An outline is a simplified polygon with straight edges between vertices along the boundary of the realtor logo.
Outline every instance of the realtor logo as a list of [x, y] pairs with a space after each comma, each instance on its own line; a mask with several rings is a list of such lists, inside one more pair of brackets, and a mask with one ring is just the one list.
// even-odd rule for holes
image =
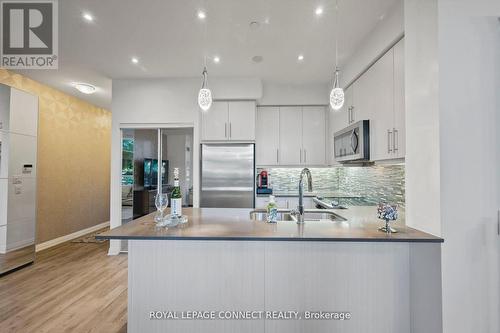
[[58, 59], [57, 55], [58, 47], [57, 0], [41, 0], [39, 1], [0, 1], [2, 22], [1, 27], [1, 66], [5, 68], [24, 69], [57, 69], [58, 65]]

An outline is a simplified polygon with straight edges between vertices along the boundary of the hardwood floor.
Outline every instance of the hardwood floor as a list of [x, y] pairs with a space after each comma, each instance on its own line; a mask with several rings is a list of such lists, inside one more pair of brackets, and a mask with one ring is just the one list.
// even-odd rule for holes
[[108, 243], [68, 243], [45, 250], [38, 253], [34, 264], [0, 278], [0, 332], [27, 332], [31, 333], [46, 332], [92, 332], [103, 333], [126, 332], [127, 316], [127, 255], [107, 256]]

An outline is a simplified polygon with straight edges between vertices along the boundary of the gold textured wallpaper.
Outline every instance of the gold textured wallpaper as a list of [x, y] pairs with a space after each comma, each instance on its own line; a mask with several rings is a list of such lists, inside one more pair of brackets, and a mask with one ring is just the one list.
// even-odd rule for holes
[[93, 226], [109, 220], [110, 174], [111, 118], [111, 113], [107, 110], [93, 105], [21, 75], [0, 68], [0, 83], [8, 85], [38, 95], [39, 99], [38, 165], [37, 210], [37, 244]]

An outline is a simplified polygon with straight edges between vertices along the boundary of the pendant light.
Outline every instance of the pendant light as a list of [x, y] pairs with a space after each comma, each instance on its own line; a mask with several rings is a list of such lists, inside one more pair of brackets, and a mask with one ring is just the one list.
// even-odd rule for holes
[[201, 88], [198, 95], [198, 104], [200, 107], [202, 111], [208, 111], [212, 104], [212, 94], [210, 89], [208, 88], [207, 83], [207, 75], [208, 75], [206, 67], [204, 67], [203, 74], [202, 72], [203, 78], [202, 86]]
[[330, 97], [329, 99], [331, 108], [336, 111], [340, 110], [344, 104], [345, 97], [344, 94], [344, 90], [340, 86], [339, 78], [338, 57], [338, 0], [336, 1], [335, 14], [336, 12], [335, 19], [335, 64], [336, 64], [334, 76], [334, 80], [333, 87], [330, 93]]
[[[205, 21], [204, 32], [204, 60], [203, 58], [204, 64], [204, 68], [202, 74], [203, 77], [201, 89], [199, 90], [198, 97], [198, 104], [200, 108], [203, 112], [207, 112], [210, 108], [212, 104], [212, 95], [211, 91], [208, 87], [207, 83], [208, 79], [207, 64], [206, 48], [207, 42], [208, 27], [207, 26], [209, 22]], [[203, 20], [205, 20], [206, 16], [205, 12], [200, 12], [199, 11], [198, 17]], [[199, 14], [203, 13], [203, 17]]]

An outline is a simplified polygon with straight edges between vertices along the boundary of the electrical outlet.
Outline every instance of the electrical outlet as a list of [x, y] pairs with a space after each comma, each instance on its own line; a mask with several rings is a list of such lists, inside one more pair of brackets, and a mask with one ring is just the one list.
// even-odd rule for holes
[[18, 195], [22, 193], [22, 187], [20, 186], [15, 186], [14, 189], [15, 194]]

